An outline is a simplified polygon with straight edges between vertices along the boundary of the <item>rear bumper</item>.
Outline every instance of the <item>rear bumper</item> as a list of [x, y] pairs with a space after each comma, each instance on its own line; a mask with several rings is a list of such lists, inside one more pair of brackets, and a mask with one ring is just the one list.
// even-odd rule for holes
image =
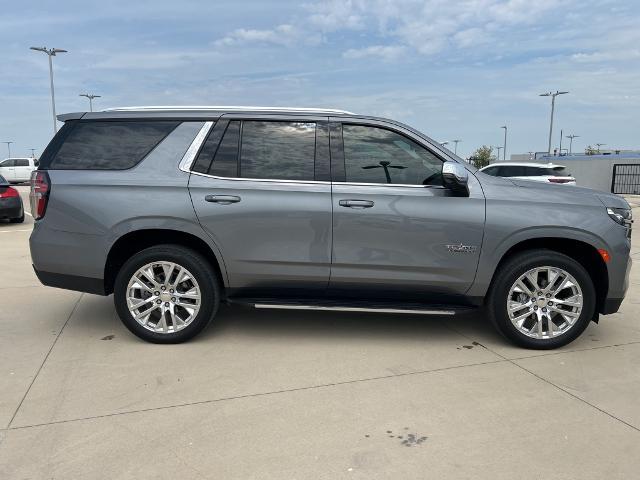
[[47, 286], [100, 295], [106, 295], [103, 279], [71, 275], [41, 271], [37, 270], [34, 265], [35, 273], [41, 283], [46, 286]]
[[9, 198], [4, 198], [0, 199], [0, 219], [9, 219], [20, 218], [23, 214], [23, 208], [22, 203], [20, 198], [14, 197]]

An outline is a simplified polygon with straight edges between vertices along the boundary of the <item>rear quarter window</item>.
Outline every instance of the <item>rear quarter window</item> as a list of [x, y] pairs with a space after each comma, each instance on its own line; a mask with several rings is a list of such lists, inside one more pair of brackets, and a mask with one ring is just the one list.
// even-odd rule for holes
[[49, 164], [48, 169], [73, 170], [122, 170], [134, 167], [170, 133], [178, 126], [180, 122], [174, 121], [90, 121], [86, 122], [78, 121], [70, 130]]

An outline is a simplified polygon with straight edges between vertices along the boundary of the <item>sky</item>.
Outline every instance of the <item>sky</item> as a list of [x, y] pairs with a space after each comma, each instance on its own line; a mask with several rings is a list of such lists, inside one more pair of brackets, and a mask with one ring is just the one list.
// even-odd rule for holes
[[[86, 92], [103, 95], [95, 101], [94, 109], [136, 105], [242, 105], [340, 108], [363, 114], [382, 116], [405, 122], [441, 142], [459, 139], [458, 154], [465, 157], [482, 145], [503, 145], [503, 125], [508, 126], [507, 154], [547, 150], [550, 100], [539, 93], [564, 89], [570, 93], [557, 98], [553, 144], [557, 147], [560, 133], [580, 135], [574, 141], [574, 152], [596, 143], [623, 149], [640, 148], [640, 0], [408, 0], [276, 1], [240, 0], [182, 1], [61, 0], [56, 2], [0, 0], [0, 43], [4, 50], [0, 70], [0, 142], [12, 140], [12, 156], [39, 154], [52, 137], [52, 126], [47, 55], [29, 50], [32, 45], [68, 49], [54, 59], [57, 113], [88, 111], [88, 100], [78, 95]], [[0, 143], [0, 159], [7, 155], [6, 145]]]

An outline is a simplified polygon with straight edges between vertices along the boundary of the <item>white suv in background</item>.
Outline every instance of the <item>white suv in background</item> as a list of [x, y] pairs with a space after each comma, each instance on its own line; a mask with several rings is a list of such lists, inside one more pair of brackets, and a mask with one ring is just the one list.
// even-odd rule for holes
[[15, 183], [28, 182], [31, 176], [31, 172], [37, 169], [39, 163], [37, 159], [33, 158], [8, 158], [0, 161], [0, 176], [2, 176], [10, 183]]
[[481, 172], [492, 176], [517, 178], [521, 179], [569, 185], [576, 185], [575, 178], [566, 170], [565, 166], [548, 163], [550, 164], [515, 162], [499, 162], [480, 169]]

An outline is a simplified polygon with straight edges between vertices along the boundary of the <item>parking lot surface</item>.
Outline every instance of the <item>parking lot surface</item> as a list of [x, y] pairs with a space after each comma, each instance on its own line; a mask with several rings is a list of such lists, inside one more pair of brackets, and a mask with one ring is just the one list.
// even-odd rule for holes
[[[155, 345], [142, 342], [123, 328], [113, 308], [113, 299], [44, 287], [37, 281], [30, 264], [28, 240], [33, 221], [29, 215], [23, 225], [0, 225], [0, 479], [172, 479], [372, 479], [383, 478], [564, 479], [639, 478], [640, 458], [640, 261], [633, 266], [630, 290], [620, 312], [601, 319], [569, 346], [553, 351], [529, 351], [510, 346], [478, 313], [452, 318], [290, 311], [261, 312], [224, 306], [216, 322], [194, 341], [180, 345]], [[19, 187], [27, 205], [27, 187]], [[640, 248], [633, 246], [633, 256], [639, 259]]]

